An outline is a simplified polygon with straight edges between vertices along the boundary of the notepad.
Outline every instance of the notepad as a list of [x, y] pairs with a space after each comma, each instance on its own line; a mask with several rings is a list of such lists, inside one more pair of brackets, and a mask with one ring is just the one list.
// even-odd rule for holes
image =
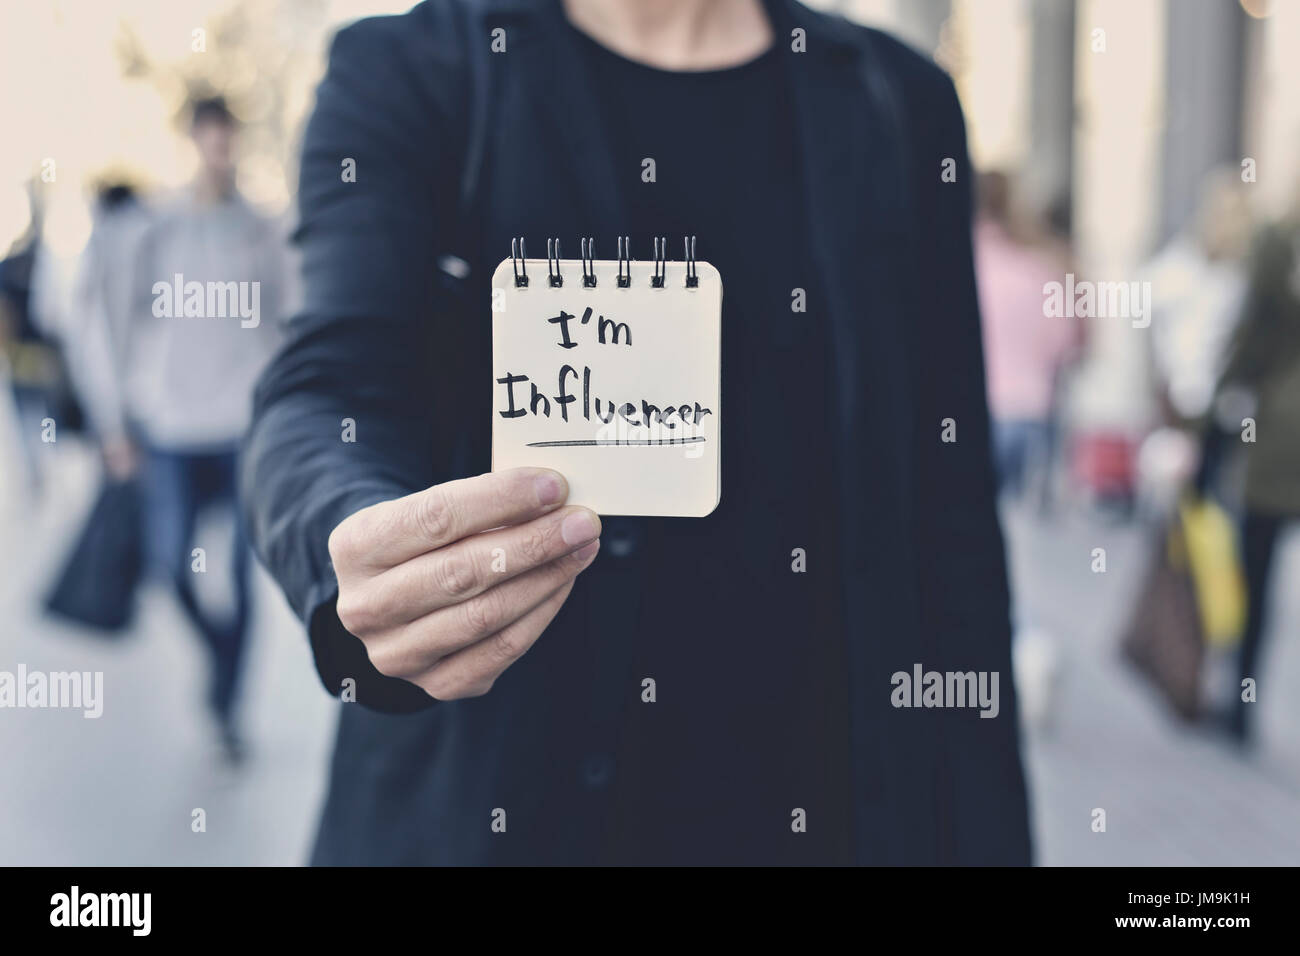
[[528, 259], [505, 258], [495, 271], [492, 284], [492, 469], [496, 471], [522, 466], [544, 466], [561, 472], [570, 483], [569, 503], [583, 505], [603, 515], [702, 517], [716, 509], [721, 497], [720, 442], [721, 276], [710, 263], [619, 260]]

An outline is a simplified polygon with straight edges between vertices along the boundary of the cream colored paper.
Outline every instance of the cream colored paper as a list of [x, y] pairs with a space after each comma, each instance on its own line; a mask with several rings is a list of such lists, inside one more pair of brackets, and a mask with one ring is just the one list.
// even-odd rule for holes
[[[545, 466], [563, 473], [570, 483], [569, 503], [584, 505], [603, 515], [704, 516], [715, 510], [721, 495], [720, 446], [721, 279], [717, 269], [705, 262], [697, 263], [698, 288], [687, 288], [684, 262], [667, 262], [663, 289], [651, 287], [652, 262], [631, 262], [629, 288], [617, 287], [617, 261], [598, 260], [593, 263], [596, 288], [585, 288], [580, 260], [560, 260], [561, 287], [549, 287], [546, 260], [526, 260], [528, 287], [515, 286], [511, 259], [503, 260], [493, 275], [492, 468], [497, 471], [520, 466]], [[533, 385], [541, 397], [534, 407]]]

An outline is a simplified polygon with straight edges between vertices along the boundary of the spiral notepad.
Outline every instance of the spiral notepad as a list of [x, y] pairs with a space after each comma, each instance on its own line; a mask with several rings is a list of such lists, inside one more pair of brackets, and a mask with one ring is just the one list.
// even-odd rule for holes
[[511, 255], [498, 265], [492, 280], [493, 366], [492, 470], [542, 465], [563, 473], [570, 484], [569, 501], [606, 515], [704, 516], [715, 510], [721, 495], [720, 446], [721, 277], [713, 265], [696, 261], [694, 237], [686, 239], [682, 261], [667, 260], [667, 239], [654, 239], [652, 260], [634, 261], [627, 237], [618, 238], [616, 260], [595, 260], [593, 239], [581, 239], [581, 259], [561, 259], [559, 239], [548, 240], [547, 259], [527, 259], [523, 239], [512, 241]]

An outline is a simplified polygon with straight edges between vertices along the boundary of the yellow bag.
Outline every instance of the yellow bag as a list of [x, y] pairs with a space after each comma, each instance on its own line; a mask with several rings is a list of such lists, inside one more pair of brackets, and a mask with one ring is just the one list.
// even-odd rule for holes
[[1244, 626], [1246, 614], [1246, 589], [1235, 527], [1227, 512], [1211, 498], [1187, 495], [1180, 501], [1179, 510], [1187, 561], [1194, 584], [1198, 609], [1206, 642], [1213, 647], [1228, 648], [1237, 644]]

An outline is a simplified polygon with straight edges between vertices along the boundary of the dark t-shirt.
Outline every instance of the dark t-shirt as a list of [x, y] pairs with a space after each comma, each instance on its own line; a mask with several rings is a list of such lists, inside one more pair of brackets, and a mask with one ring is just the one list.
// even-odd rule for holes
[[[848, 863], [852, 859], [845, 640], [840, 613], [833, 519], [833, 407], [830, 401], [827, 316], [793, 309], [810, 284], [794, 115], [777, 50], [734, 69], [687, 73], [663, 71], [626, 60], [579, 33], [597, 87], [617, 169], [637, 170], [653, 158], [654, 182], [626, 178], [622, 187], [630, 222], [609, 225], [618, 234], [669, 236], [670, 257], [681, 259], [682, 236], [698, 236], [697, 257], [718, 267], [723, 283], [721, 436], [722, 496], [718, 510], [704, 519], [647, 519], [643, 614], [636, 627], [636, 679], [654, 679], [655, 702], [634, 701], [626, 713], [618, 750], [610, 860], [631, 863]], [[762, 629], [735, 627], [735, 608], [761, 606]]]

